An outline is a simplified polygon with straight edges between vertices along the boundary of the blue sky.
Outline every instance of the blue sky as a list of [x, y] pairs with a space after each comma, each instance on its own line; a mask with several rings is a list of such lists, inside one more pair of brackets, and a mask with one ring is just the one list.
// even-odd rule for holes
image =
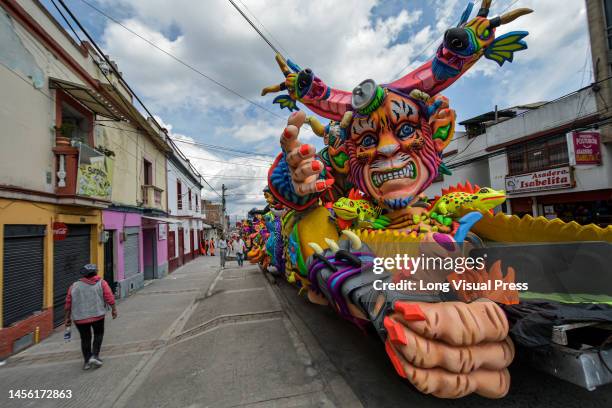
[[[184, 0], [87, 0], [127, 26], [216, 80], [274, 112], [277, 116], [246, 102], [186, 68], [96, 12], [80, 0], [65, 0], [95, 39], [118, 64], [126, 79], [160, 120], [180, 139], [262, 153], [259, 157], [248, 159], [188, 144], [180, 145], [215, 188], [228, 183], [236, 195], [231, 198], [230, 210], [238, 214], [263, 202], [258, 194], [264, 186], [266, 160], [279, 149], [277, 142], [288, 113], [271, 104], [274, 95], [259, 96], [260, 88], [282, 80], [273, 58], [274, 54], [226, 0], [199, 2]], [[392, 81], [401, 68], [411, 63], [412, 69], [432, 56], [445, 29], [455, 24], [468, 1], [459, 0], [416, 1], [400, 0], [306, 1], [292, 0], [243, 0], [237, 4], [256, 20], [277, 47], [303, 67], [310, 67], [329, 84], [338, 88], [351, 89], [362, 80], [370, 77], [381, 83]], [[513, 63], [499, 67], [494, 62], [482, 59], [469, 73], [444, 92], [461, 120], [492, 110], [496, 104], [501, 108], [555, 98], [589, 84], [592, 78], [584, 2], [580, 0], [565, 1], [562, 8], [556, 0], [494, 1], [491, 16], [510, 8], [529, 7], [536, 11], [498, 29], [498, 34], [513, 30], [527, 30], [529, 49], [517, 54]], [[319, 140], [307, 130], [302, 136], [306, 141], [320, 145]], [[51, 12], [58, 16], [50, 0], [42, 0]], [[215, 194], [209, 191], [204, 196], [215, 199]]]

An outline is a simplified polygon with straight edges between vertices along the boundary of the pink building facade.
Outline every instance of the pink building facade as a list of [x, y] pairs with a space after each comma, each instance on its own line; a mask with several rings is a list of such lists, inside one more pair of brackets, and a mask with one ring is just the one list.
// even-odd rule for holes
[[132, 292], [143, 287], [145, 280], [162, 278], [168, 274], [167, 232], [168, 224], [157, 217], [150, 217], [137, 210], [126, 211], [118, 210], [103, 210], [103, 217], [105, 245], [104, 277], [114, 290], [118, 297], [126, 297]]
[[144, 286], [143, 237], [141, 224], [143, 216], [138, 212], [130, 212], [106, 210], [103, 213], [103, 221], [105, 233], [104, 277], [114, 290], [118, 297], [125, 297]]

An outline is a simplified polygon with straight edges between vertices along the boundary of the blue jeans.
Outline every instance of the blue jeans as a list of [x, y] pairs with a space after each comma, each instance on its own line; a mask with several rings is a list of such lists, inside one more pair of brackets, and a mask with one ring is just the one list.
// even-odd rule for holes
[[244, 261], [243, 254], [241, 253], [236, 253], [237, 261], [239, 266], [243, 266], [243, 259]]

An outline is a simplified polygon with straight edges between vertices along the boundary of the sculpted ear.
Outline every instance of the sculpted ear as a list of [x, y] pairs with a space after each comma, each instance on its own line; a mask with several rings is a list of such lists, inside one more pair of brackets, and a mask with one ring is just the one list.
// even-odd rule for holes
[[436, 150], [440, 153], [446, 148], [452, 139], [454, 132], [456, 117], [455, 111], [449, 108], [448, 100], [445, 96], [437, 95], [430, 98], [427, 102], [429, 117], [429, 121], [432, 131], [432, 138], [436, 147]]

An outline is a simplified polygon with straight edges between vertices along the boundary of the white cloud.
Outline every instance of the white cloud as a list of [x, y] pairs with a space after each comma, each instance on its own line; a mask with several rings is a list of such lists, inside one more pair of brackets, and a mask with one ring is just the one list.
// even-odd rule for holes
[[[196, 131], [188, 132], [190, 139], [267, 153], [278, 151], [278, 140], [289, 114], [270, 104], [272, 97], [261, 98], [258, 93], [265, 86], [281, 82], [283, 78], [274, 61], [272, 51], [227, 1], [153, 0], [102, 0], [105, 9], [127, 8], [131, 17], [122, 23], [199, 70], [277, 114], [280, 118], [261, 110], [211, 82], [155, 49], [114, 23], [106, 24], [102, 36], [103, 47], [118, 63], [120, 69], [153, 111], [159, 113], [184, 129], [189, 122], [198, 123]], [[353, 0], [349, 2], [290, 0], [242, 0], [248, 7], [247, 14], [253, 12], [271, 34], [266, 33], [281, 50], [303, 67], [310, 67], [331, 86], [349, 90], [364, 79], [372, 78], [381, 83], [395, 81], [394, 75], [446, 29], [456, 23], [467, 2], [463, 0], [440, 0], [407, 4], [413, 8], [383, 20], [371, 14], [378, 0]], [[530, 7], [536, 11], [498, 29], [499, 34], [514, 30], [528, 30], [529, 49], [518, 54], [515, 63], [500, 70], [492, 61], [481, 60], [466, 77], [485, 89], [493, 89], [490, 100], [503, 106], [554, 98], [568, 88], [578, 88], [587, 42], [585, 8], [583, 1], [563, 2], [562, 7], [557, 0], [521, 0], [511, 8]], [[202, 173], [216, 175], [211, 183], [218, 190], [223, 179], [241, 194], [259, 194], [266, 182], [229, 179], [218, 176], [265, 176], [264, 162], [237, 157], [227, 158], [217, 152], [182, 143], [182, 148]], [[242, 209], [260, 203], [245, 195], [233, 197]], [[411, 65], [416, 66], [433, 54], [438, 44], [435, 40], [433, 45]], [[509, 4], [498, 0], [493, 3], [492, 15], [502, 12]], [[316, 137], [306, 129], [300, 137], [310, 143], [318, 142]], [[420, 10], [434, 6], [435, 19], [423, 19], [431, 14]], [[408, 31], [414, 34], [405, 41], [398, 41], [398, 36]], [[185, 118], [184, 111], [198, 116], [198, 121]], [[253, 168], [242, 166], [237, 163], [251, 163]], [[217, 163], [209, 160], [226, 161], [231, 163]], [[268, 160], [267, 155], [256, 159]]]
[[227, 214], [242, 216], [252, 208], [265, 206], [262, 191], [266, 185], [267, 168], [273, 159], [266, 156], [234, 157], [228, 157], [222, 154], [217, 154], [206, 148], [198, 145], [195, 139], [179, 133], [174, 133], [172, 124], [164, 122], [161, 118], [156, 116], [156, 120], [167, 129], [170, 136], [176, 143], [179, 148], [210, 185], [204, 184], [202, 198], [209, 200], [219, 202], [223, 183], [228, 190], [227, 195]]

